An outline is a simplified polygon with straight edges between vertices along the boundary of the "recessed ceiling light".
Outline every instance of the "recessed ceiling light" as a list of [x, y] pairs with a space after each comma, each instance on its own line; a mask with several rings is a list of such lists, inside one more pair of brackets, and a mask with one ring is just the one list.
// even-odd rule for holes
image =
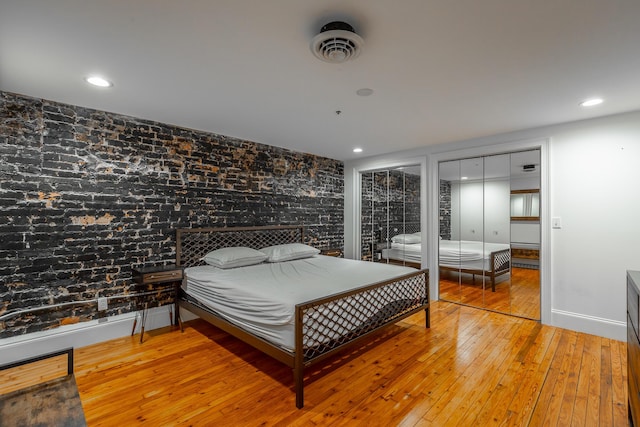
[[372, 90], [374, 89], [366, 88], [361, 88], [356, 91], [356, 94], [364, 97], [372, 95], [374, 91]]
[[85, 79], [89, 84], [100, 87], [110, 87], [114, 85], [109, 81], [101, 77], [97, 76], [90, 76]]
[[589, 99], [584, 101], [579, 104], [584, 107], [589, 107], [598, 105], [602, 103], [603, 103], [603, 99], [599, 98], [592, 98], [594, 99]]
[[361, 148], [354, 148], [353, 151], [355, 153], [360, 153], [364, 150]]
[[467, 176], [463, 176], [462, 175], [461, 180], [466, 180], [469, 178]]

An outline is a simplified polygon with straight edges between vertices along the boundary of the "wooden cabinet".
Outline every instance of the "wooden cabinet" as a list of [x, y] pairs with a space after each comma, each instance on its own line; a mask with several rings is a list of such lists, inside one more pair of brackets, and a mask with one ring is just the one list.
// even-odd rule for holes
[[629, 417], [633, 425], [640, 426], [640, 337], [639, 329], [640, 271], [627, 271], [627, 353], [628, 375], [628, 397]]
[[511, 256], [514, 258], [518, 258], [535, 260], [539, 260], [539, 249], [531, 249], [515, 247], [511, 246]]

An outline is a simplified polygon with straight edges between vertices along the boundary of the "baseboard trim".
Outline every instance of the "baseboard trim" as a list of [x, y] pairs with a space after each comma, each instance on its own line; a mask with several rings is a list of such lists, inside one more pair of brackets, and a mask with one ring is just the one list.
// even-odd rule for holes
[[[132, 312], [107, 318], [63, 326], [50, 330], [0, 340], [0, 364], [11, 363], [33, 355], [43, 354], [72, 347], [79, 348], [105, 341], [130, 335], [136, 313]], [[560, 310], [551, 310], [552, 325], [563, 328], [604, 337], [621, 341], [626, 341], [626, 323], [598, 317]], [[168, 326], [170, 322], [168, 306], [151, 308], [148, 313], [147, 323], [145, 329], [148, 331]], [[199, 317], [182, 308], [180, 312], [183, 322]], [[140, 333], [139, 321], [135, 333]]]
[[[65, 349], [70, 347], [79, 348], [113, 339], [131, 335], [133, 322], [137, 312], [130, 312], [125, 314], [108, 317], [102, 319], [61, 326], [54, 329], [8, 338], [0, 340], [0, 365], [14, 362], [30, 356], [42, 354]], [[149, 331], [170, 325], [169, 305], [149, 309], [145, 330]], [[180, 313], [183, 321], [191, 320], [198, 317], [181, 308]], [[134, 333], [140, 333], [140, 320]]]
[[626, 342], [626, 330], [627, 326], [625, 322], [618, 321], [566, 311], [551, 309], [551, 325], [563, 328]]

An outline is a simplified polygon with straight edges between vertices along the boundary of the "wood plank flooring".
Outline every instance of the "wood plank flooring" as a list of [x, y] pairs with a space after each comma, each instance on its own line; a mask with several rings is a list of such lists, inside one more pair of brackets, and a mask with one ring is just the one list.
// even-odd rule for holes
[[432, 304], [432, 328], [424, 329], [424, 313], [418, 314], [375, 336], [373, 342], [365, 348], [348, 352], [310, 369], [305, 382], [305, 408], [296, 410], [291, 370], [223, 332], [199, 320], [187, 323], [184, 334], [168, 328], [145, 333], [145, 342], [140, 344], [137, 337], [127, 337], [76, 350], [76, 378], [88, 426], [140, 425], [251, 426], [367, 425], [372, 426], [462, 426], [497, 425], [520, 426], [622, 426], [627, 425], [626, 343], [542, 325], [537, 322], [444, 302]]
[[0, 371], [0, 394], [4, 394], [53, 380], [67, 375], [67, 354], [52, 357], [39, 361], [29, 363], [8, 369]]
[[485, 308], [491, 310], [511, 314], [536, 320], [540, 320], [540, 281], [539, 270], [513, 267], [510, 274], [497, 277], [495, 292], [491, 290], [489, 278], [485, 278], [484, 285], [482, 275], [476, 275], [474, 280], [471, 274], [462, 274], [446, 271], [441, 272], [439, 285], [440, 299], [472, 306]]

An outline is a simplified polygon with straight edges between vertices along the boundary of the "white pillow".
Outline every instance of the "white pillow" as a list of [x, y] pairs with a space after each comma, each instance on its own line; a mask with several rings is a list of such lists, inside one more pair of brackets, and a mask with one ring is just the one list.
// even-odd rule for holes
[[391, 240], [394, 243], [410, 244], [419, 243], [421, 242], [421, 238], [419, 235], [413, 234], [398, 234], [400, 235], [393, 236]]
[[225, 269], [252, 265], [260, 263], [267, 259], [267, 255], [265, 253], [246, 247], [228, 247], [215, 250], [210, 252], [201, 259], [208, 264], [220, 268]]
[[280, 262], [311, 257], [320, 253], [320, 250], [304, 244], [298, 243], [288, 244], [276, 245], [263, 248], [260, 251], [268, 256], [267, 262]]

